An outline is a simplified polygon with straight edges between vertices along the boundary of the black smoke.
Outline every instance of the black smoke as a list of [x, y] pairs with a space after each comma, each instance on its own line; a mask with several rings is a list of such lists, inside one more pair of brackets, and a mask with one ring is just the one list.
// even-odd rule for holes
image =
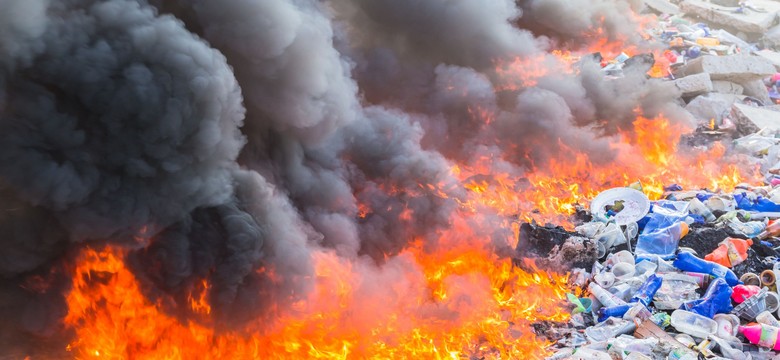
[[[499, 91], [498, 63], [531, 57], [553, 68], [561, 64], [547, 53], [555, 46], [574, 46], [580, 33], [601, 26], [612, 39], [637, 27], [626, 11], [638, 8], [635, 1], [579, 2], [575, 12], [570, 2], [450, 0], [411, 1], [357, 0], [0, 0], [0, 228], [3, 232], [0, 272], [9, 288], [36, 273], [45, 272], [84, 243], [112, 243], [134, 248], [129, 263], [138, 277], [149, 283], [150, 296], [169, 296], [173, 314], [191, 316], [176, 308], [199, 280], [208, 279], [215, 322], [229, 328], [255, 318], [273, 318], [272, 309], [305, 295], [312, 285], [312, 252], [331, 248], [343, 259], [370, 258], [377, 267], [415, 239], [423, 239], [427, 249], [436, 249], [440, 229], [446, 229], [466, 192], [452, 171], [453, 164], [468, 164], [485, 157], [495, 157], [500, 170], [518, 175], [559, 155], [561, 143], [588, 153], [602, 162], [612, 158], [607, 138], [630, 126], [637, 108], [649, 116], [663, 111], [676, 120], [686, 120], [672, 92], [640, 71], [628, 71], [622, 79], [606, 79], [596, 64], [587, 61], [574, 73], [553, 72], [540, 78], [535, 86]], [[16, 310], [33, 295], [14, 292], [6, 308]], [[38, 335], [53, 327], [43, 320], [21, 328]], [[495, 117], [490, 123], [474, 114], [479, 110]], [[271, 282], [261, 269], [273, 269], [278, 278]], [[566, 14], [565, 27], [556, 14]]]

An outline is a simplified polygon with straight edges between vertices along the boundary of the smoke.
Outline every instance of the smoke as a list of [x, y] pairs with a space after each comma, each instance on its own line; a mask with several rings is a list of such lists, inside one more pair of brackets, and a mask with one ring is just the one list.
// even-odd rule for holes
[[[272, 320], [274, 312], [305, 295], [312, 287], [314, 253], [331, 250], [343, 261], [357, 261], [378, 279], [392, 277], [381, 270], [399, 271], [393, 257], [414, 240], [434, 251], [467, 194], [453, 168], [491, 158], [491, 166], [517, 176], [560, 155], [563, 144], [606, 162], [613, 156], [608, 143], [618, 129], [629, 129], [637, 110], [648, 115], [664, 112], [676, 120], [685, 120], [675, 92], [646, 77], [644, 70], [628, 71], [622, 79], [606, 79], [595, 62], [585, 60], [574, 72], [552, 72], [538, 76], [533, 83], [504, 83], [501, 67], [524, 58], [554, 70], [564, 65], [547, 52], [555, 45], [571, 43], [585, 32], [601, 27], [609, 38], [634, 31], [636, 24], [624, 14], [638, 5], [633, 1], [608, 2], [435, 0], [430, 1], [284, 0], [104, 0], [18, 1], [0, 0], [0, 183], [2, 247], [0, 274], [13, 282], [67, 260], [67, 252], [85, 242], [121, 244], [136, 249], [128, 259], [135, 274], [148, 284], [149, 297], [169, 296], [168, 311], [186, 317], [194, 316], [181, 308], [195, 284], [207, 279], [214, 318], [222, 326], [238, 326], [258, 317]], [[480, 228], [473, 231], [502, 237], [495, 229]], [[481, 214], [495, 221], [497, 214]]]

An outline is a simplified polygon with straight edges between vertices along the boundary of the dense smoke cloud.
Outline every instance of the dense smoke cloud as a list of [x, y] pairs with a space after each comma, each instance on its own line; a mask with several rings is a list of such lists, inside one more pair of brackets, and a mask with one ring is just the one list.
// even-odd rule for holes
[[18, 1], [0, 0], [0, 157], [0, 193], [5, 211], [0, 216], [4, 252], [0, 257], [0, 274], [12, 281], [48, 267], [77, 244], [96, 240], [132, 245], [131, 267], [157, 296], [169, 296], [175, 304], [183, 303], [196, 282], [206, 278], [212, 285], [209, 295], [217, 321], [233, 326], [279, 309], [275, 306], [302, 297], [311, 286], [313, 252], [332, 248], [340, 258], [381, 264], [417, 238], [428, 249], [436, 249], [439, 231], [447, 228], [465, 192], [452, 168], [456, 164], [470, 164], [481, 158], [496, 158], [495, 166], [519, 176], [530, 167], [540, 167], [560, 153], [562, 143], [605, 161], [611, 158], [607, 137], [629, 127], [638, 110], [649, 115], [664, 112], [682, 120], [674, 92], [647, 78], [644, 71], [627, 71], [624, 78], [607, 81], [595, 62], [585, 60], [575, 72], [550, 72], [529, 83], [505, 89], [499, 67], [520, 58], [553, 68], [561, 67], [560, 61], [546, 52], [592, 28], [603, 27], [611, 37], [636, 26], [624, 15], [636, 2], [582, 2], [564, 27], [551, 27], [551, 21], [571, 2], [458, 1], [258, 0], [106, 0]]

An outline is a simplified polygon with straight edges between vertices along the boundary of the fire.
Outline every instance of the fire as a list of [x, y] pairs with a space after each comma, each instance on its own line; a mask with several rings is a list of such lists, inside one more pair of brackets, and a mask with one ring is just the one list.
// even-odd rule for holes
[[[530, 322], [538, 320], [567, 321], [567, 313], [555, 299], [564, 298], [566, 275], [543, 276], [523, 271], [485, 251], [458, 249], [431, 254], [422, 251], [420, 246], [413, 246], [386, 265], [403, 271], [399, 278], [389, 279], [385, 290], [367, 289], [378, 285], [370, 283], [360, 264], [342, 259], [331, 252], [323, 251], [316, 254], [316, 288], [307, 299], [299, 302], [275, 324], [255, 331], [217, 332], [205, 323], [181, 320], [162, 311], [162, 306], [143, 295], [139, 282], [124, 264], [125, 249], [109, 247], [100, 250], [84, 249], [73, 272], [73, 288], [67, 297], [69, 312], [64, 322], [75, 330], [75, 339], [68, 347], [79, 359], [133, 359], [312, 358], [335, 359], [358, 358], [406, 358], [413, 357], [458, 359], [477, 355], [501, 358], [535, 357], [545, 353], [546, 343], [529, 330]], [[193, 309], [200, 308], [199, 301], [193, 301]]]
[[[461, 205], [451, 219], [451, 228], [441, 231], [436, 251], [426, 250], [421, 239], [412, 239], [409, 246], [379, 266], [364, 259], [346, 259], [327, 249], [314, 250], [313, 290], [280, 312], [273, 322], [258, 320], [241, 329], [216, 328], [209, 299], [211, 284], [205, 280], [195, 283], [183, 305], [195, 316], [188, 318], [171, 313], [171, 299], [155, 297], [125, 264], [129, 251], [120, 247], [84, 248], [71, 265], [72, 287], [66, 298], [68, 312], [63, 322], [75, 334], [67, 349], [78, 359], [389, 359], [400, 358], [449, 359], [479, 358], [502, 359], [543, 359], [550, 344], [530, 329], [535, 321], [567, 321], [570, 314], [563, 300], [567, 291], [567, 275], [538, 269], [527, 259], [522, 270], [506, 258], [497, 256], [491, 245], [497, 236], [509, 249], [514, 245], [518, 221], [549, 221], [572, 227], [570, 215], [601, 191], [638, 182], [653, 200], [662, 197], [664, 185], [675, 183], [687, 188], [729, 189], [742, 182], [756, 180], [756, 173], [721, 161], [726, 149], [718, 144], [709, 150], [679, 150], [680, 135], [692, 131], [660, 115], [654, 118], [637, 117], [632, 126], [611, 139], [612, 161], [602, 162], [560, 143], [560, 156], [541, 167], [533, 167], [524, 173], [502, 171], [502, 154], [479, 158], [471, 163], [452, 163], [452, 173], [468, 191], [467, 197], [455, 199]], [[550, 74], [575, 72], [572, 65], [583, 56], [599, 50], [607, 60], [623, 52], [630, 56], [641, 52], [635, 47], [625, 47], [621, 39], [609, 41], [596, 29], [583, 49], [555, 51], [551, 54], [496, 63], [497, 90], [514, 90], [535, 85]], [[650, 70], [652, 76], [666, 76], [669, 63], [656, 53], [657, 66]], [[486, 109], [471, 109], [471, 115], [488, 125], [496, 118]], [[420, 184], [419, 188], [448, 198], [435, 184]], [[370, 217], [372, 208], [360, 203], [356, 218]], [[409, 220], [413, 213], [405, 210], [399, 217]], [[274, 277], [272, 268], [257, 270]], [[150, 234], [142, 233], [138, 238], [145, 241]]]
[[663, 115], [650, 119], [637, 115], [633, 131], [625, 131], [610, 145], [616, 157], [604, 165], [594, 161], [586, 154], [559, 144], [564, 150], [562, 156], [553, 160], [544, 168], [539, 168], [521, 176], [503, 173], [493, 174], [487, 179], [473, 180], [477, 174], [491, 174], [495, 160], [487, 159], [472, 166], [458, 166], [456, 174], [464, 181], [471, 192], [478, 195], [463, 203], [464, 207], [472, 209], [494, 208], [503, 216], [520, 215], [523, 220], [556, 223], [572, 229], [573, 225], [569, 216], [576, 211], [575, 203], [586, 206], [592, 198], [608, 188], [626, 186], [638, 182], [650, 199], [660, 199], [664, 193], [664, 187], [675, 183], [687, 189], [732, 190], [738, 183], [749, 182], [756, 183], [761, 181], [760, 173], [754, 168], [737, 165], [738, 161], [722, 161], [727, 149], [718, 142], [709, 149], [678, 149], [679, 137], [694, 130], [672, 122]]

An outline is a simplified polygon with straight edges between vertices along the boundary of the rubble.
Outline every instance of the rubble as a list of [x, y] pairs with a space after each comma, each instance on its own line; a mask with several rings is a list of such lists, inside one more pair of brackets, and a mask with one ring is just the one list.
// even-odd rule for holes
[[675, 86], [680, 90], [683, 96], [694, 96], [699, 95], [713, 91], [713, 84], [708, 73], [704, 73], [693, 75], [678, 79], [674, 81]]
[[733, 104], [737, 101], [741, 99], [739, 96], [730, 94], [712, 93], [697, 97], [692, 100], [686, 105], [685, 109], [692, 114], [695, 118], [706, 121], [710, 119], [714, 119], [718, 122], [722, 121], [723, 116], [728, 114]]
[[669, 1], [665, 0], [645, 0], [645, 5], [651, 9], [657, 12], [662, 14], [666, 14], [677, 15], [681, 13], [681, 10], [679, 6]]
[[780, 47], [780, 25], [776, 25], [770, 29], [765, 33], [761, 39], [762, 43], [766, 46], [776, 47], [774, 48]]
[[764, 109], [743, 104], [732, 104], [732, 113], [737, 124], [742, 124], [747, 134], [758, 132], [759, 130], [766, 129], [772, 132], [780, 132], [780, 112]]
[[769, 96], [769, 92], [762, 79], [759, 79], [751, 81], [742, 83], [743, 89], [743, 94], [754, 98], [760, 101], [762, 105], [773, 103]]
[[775, 71], [780, 71], [780, 54], [776, 52], [766, 49], [754, 52], [755, 55], [767, 60], [772, 63], [775, 67]]
[[[768, 0], [753, 0], [750, 7], [739, 6], [731, 7], [727, 7], [700, 0], [685, 0], [680, 3], [681, 10], [687, 14], [726, 27], [749, 33], [764, 33], [775, 23], [777, 16], [780, 11], [780, 3]], [[757, 11], [753, 9], [764, 10], [762, 11]]]
[[737, 55], [727, 56], [716, 56], [708, 55], [692, 60], [685, 65], [677, 69], [674, 73], [676, 77], [682, 77], [696, 74], [705, 73], [709, 74], [712, 80], [725, 80], [743, 84], [744, 83], [769, 77], [776, 73], [774, 65], [766, 59], [756, 56]]
[[743, 94], [743, 87], [740, 85], [729, 81], [717, 80], [712, 82], [712, 91], [719, 93], [726, 94], [740, 95]]

